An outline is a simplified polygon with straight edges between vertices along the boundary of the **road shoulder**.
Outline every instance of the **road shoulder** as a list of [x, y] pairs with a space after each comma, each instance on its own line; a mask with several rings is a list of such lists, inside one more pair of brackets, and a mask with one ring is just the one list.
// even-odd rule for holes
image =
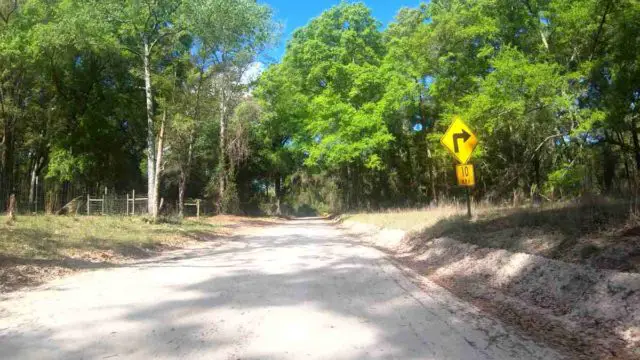
[[[549, 308], [542, 308], [511, 294], [496, 284], [495, 278], [504, 265], [513, 262], [513, 256], [520, 258], [526, 254], [511, 254], [505, 251], [500, 252], [501, 257], [496, 262], [496, 254], [487, 249], [467, 248], [449, 239], [418, 250], [405, 248], [405, 231], [380, 228], [355, 222], [346, 222], [339, 225], [349, 236], [384, 252], [393, 263], [400, 268], [417, 284], [431, 292], [434, 283], [442, 287], [513, 328], [557, 349], [571, 358], [590, 359], [634, 359], [636, 355], [632, 354], [633, 348], [624, 342], [613, 326], [618, 325], [618, 329], [629, 328], [632, 332], [635, 317], [632, 313], [626, 320], [628, 324], [608, 323], [601, 323], [597, 326], [590, 326], [574, 319], [587, 319], [586, 314], [566, 311], [564, 316], [554, 313], [554, 304], [549, 304]], [[532, 292], [543, 292], [544, 284], [527, 284]], [[555, 263], [549, 271], [566, 271], [557, 261], [547, 260]], [[513, 278], [511, 284], [504, 283], [505, 286], [517, 287], [516, 281], [523, 281], [521, 276]], [[608, 277], [606, 282], [616, 281], [616, 277]], [[572, 264], [563, 264], [573, 269], [578, 267]], [[570, 277], [568, 283], [572, 283], [571, 273], [563, 275]]]

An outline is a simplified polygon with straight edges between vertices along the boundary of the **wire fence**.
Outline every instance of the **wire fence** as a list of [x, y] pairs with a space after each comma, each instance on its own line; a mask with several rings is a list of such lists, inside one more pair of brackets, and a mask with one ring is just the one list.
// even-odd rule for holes
[[[16, 208], [18, 213], [27, 214], [85, 215], [92, 216], [108, 215], [119, 216], [143, 216], [148, 215], [148, 198], [146, 193], [137, 192], [134, 190], [124, 193], [104, 189], [101, 193], [89, 192], [85, 189], [76, 189], [70, 188], [65, 190], [34, 192], [17, 192], [16, 197]], [[214, 214], [215, 209], [209, 202], [199, 199], [185, 199], [183, 217], [197, 217]], [[168, 202], [161, 198], [160, 211], [161, 215], [174, 215], [178, 213], [178, 205], [172, 201]]]
[[[77, 199], [78, 204], [74, 206], [73, 204], [68, 206], [68, 212], [75, 210], [75, 214], [92, 215], [122, 215], [131, 216], [148, 214], [148, 198], [140, 196], [136, 197], [135, 192], [120, 194], [110, 194], [106, 189], [102, 196], [93, 196], [88, 194], [85, 199]], [[82, 204], [84, 204], [84, 210], [83, 208]]]
[[[18, 213], [27, 214], [37, 213], [56, 214], [67, 204], [79, 197], [86, 196], [87, 193], [91, 192], [89, 188], [70, 183], [58, 184], [52, 184], [48, 182], [36, 180], [32, 185], [25, 181], [11, 192], [16, 196], [16, 209]], [[6, 205], [0, 201], [0, 205], [6, 208]]]
[[[133, 191], [123, 194], [115, 194], [111, 195], [107, 191], [100, 197], [93, 197], [89, 194], [84, 201], [84, 205], [85, 209], [79, 208], [75, 209], [76, 214], [91, 215], [114, 215], [137, 216], [148, 214], [148, 198], [146, 194], [142, 195]], [[212, 213], [213, 209], [205, 204], [201, 199], [185, 199], [183, 215], [198, 217]], [[177, 204], [166, 204], [162, 198], [159, 205], [161, 214], [177, 214]]]
[[[148, 201], [146, 191], [137, 191], [133, 189], [124, 193], [122, 189], [108, 188], [99, 183], [91, 186], [81, 183], [52, 181], [44, 177], [35, 177], [26, 179], [18, 179], [7, 193], [15, 195], [15, 211], [20, 214], [52, 214], [91, 215], [143, 216], [148, 215]], [[183, 216], [190, 217], [212, 215], [217, 212], [213, 202], [200, 199], [185, 199], [183, 210]], [[160, 215], [176, 215], [179, 209], [176, 198], [160, 199]], [[5, 211], [8, 207], [8, 194], [5, 199], [2, 192], [4, 187], [0, 185], [0, 207]]]

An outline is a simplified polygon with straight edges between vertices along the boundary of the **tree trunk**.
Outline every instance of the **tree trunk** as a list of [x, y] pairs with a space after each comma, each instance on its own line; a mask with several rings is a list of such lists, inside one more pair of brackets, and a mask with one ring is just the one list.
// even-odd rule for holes
[[591, 51], [589, 58], [591, 61], [596, 54], [600, 40], [608, 14], [613, 10], [614, 2], [613, 0], [608, 1], [603, 14], [599, 23], [598, 29], [595, 34]]
[[640, 169], [640, 142], [638, 138], [638, 135], [635, 120], [632, 120], [631, 125], [632, 140], [634, 148], [634, 152], [636, 164], [636, 169]]
[[347, 208], [349, 211], [353, 210], [353, 192], [354, 188], [353, 184], [352, 173], [351, 167], [348, 165], [346, 165], [346, 185], [345, 187], [348, 192], [347, 193]]
[[629, 166], [628, 161], [627, 153], [625, 151], [625, 143], [623, 135], [619, 131], [615, 131], [618, 138], [618, 140], [620, 144], [620, 150], [622, 154], [622, 158], [624, 162], [625, 173], [626, 177], [628, 190], [632, 188], [631, 181], [631, 175]]
[[37, 163], [35, 163], [31, 166], [30, 173], [30, 181], [29, 192], [28, 205], [30, 210], [32, 209], [35, 202], [36, 176], [37, 178]]
[[2, 143], [0, 144], [2, 149], [0, 173], [0, 199], [3, 209], [5, 205], [5, 198], [6, 194], [5, 187], [5, 180], [4, 175], [5, 173], [4, 168], [6, 161], [5, 157], [6, 155], [6, 147], [7, 143], [6, 130], [8, 123], [9, 119], [7, 114], [5, 110], [4, 101], [4, 91], [2, 86], [0, 86], [0, 119], [2, 120], [3, 128], [5, 132], [2, 138]]
[[613, 183], [616, 177], [616, 169], [618, 165], [618, 158], [611, 149], [608, 144], [604, 144], [602, 151], [603, 162], [602, 175], [602, 184], [606, 193], [609, 194], [613, 191]]
[[276, 215], [280, 216], [281, 214], [282, 216], [281, 207], [281, 203], [282, 191], [281, 187], [282, 187], [280, 174], [277, 174], [275, 178], [275, 183], [276, 203]]
[[150, 48], [148, 38], [145, 36], [143, 39], [144, 50], [143, 57], [146, 103], [147, 123], [147, 151], [148, 203], [148, 209], [149, 215], [155, 219], [157, 216], [157, 188], [155, 183], [156, 179], [156, 157], [154, 124], [153, 117], [154, 113], [153, 104], [152, 83], [151, 81]]
[[542, 22], [542, 20], [539, 15], [537, 9], [534, 10], [529, 1], [525, 1], [525, 5], [527, 8], [531, 16], [535, 17], [537, 21], [538, 31], [546, 51], [547, 50], [548, 52], [549, 48], [547, 38], [541, 26]]
[[[158, 138], [155, 169], [154, 189], [153, 194], [157, 202], [159, 192], [160, 178], [162, 171], [163, 146], [164, 140], [165, 126], [167, 114], [166, 108], [163, 113], [162, 122], [161, 120], [160, 130]], [[157, 216], [160, 207], [156, 207], [154, 218]]]
[[44, 157], [40, 156], [38, 160], [35, 161], [31, 169], [30, 174], [30, 179], [29, 202], [29, 207], [31, 208], [37, 199], [35, 199], [36, 185], [36, 180], [41, 170], [42, 166], [44, 162]]
[[438, 195], [436, 189], [437, 174], [432, 154], [430, 149], [427, 149], [427, 154], [429, 165], [428, 177], [429, 179], [432, 196], [432, 200], [436, 205], [438, 202]]
[[13, 188], [14, 152], [15, 147], [14, 140], [14, 121], [8, 117], [4, 122], [4, 135], [3, 140], [4, 150], [2, 156], [2, 205], [4, 209], [7, 206], [8, 196], [13, 193], [14, 189]]
[[362, 177], [360, 163], [356, 162], [353, 167], [352, 176], [353, 191], [352, 192], [353, 199], [352, 200], [353, 205], [356, 210], [361, 210], [362, 208], [361, 200], [362, 196], [362, 188], [361, 179]]
[[178, 191], [178, 214], [181, 218], [184, 214], [184, 197], [186, 185], [186, 173], [184, 169], [181, 165], [180, 170], [179, 182]]
[[184, 211], [184, 195], [186, 191], [186, 185], [189, 177], [193, 154], [193, 143], [194, 133], [192, 132], [189, 139], [189, 144], [186, 165], [180, 166], [180, 173], [178, 191], [178, 198], [179, 216], [183, 217]]
[[179, 216], [182, 217], [184, 213], [184, 196], [186, 189], [186, 184], [190, 175], [190, 172], [193, 154], [193, 146], [196, 135], [196, 127], [199, 121], [200, 105], [200, 98], [201, 90], [204, 78], [204, 68], [200, 68], [198, 84], [196, 91], [196, 100], [194, 112], [194, 120], [195, 122], [194, 127], [189, 133], [187, 157], [187, 162], [185, 166], [180, 166], [180, 174], [178, 190], [178, 200]]
[[220, 193], [220, 202], [219, 211], [222, 212], [222, 199], [224, 195], [226, 188], [227, 172], [226, 149], [226, 100], [225, 95], [224, 84], [221, 84], [220, 118], [220, 154], [219, 161], [220, 181], [219, 185]]
[[16, 201], [15, 194], [11, 193], [9, 200], [8, 209], [8, 221], [10, 222], [15, 221], [16, 217], [15, 218], [16, 208]]

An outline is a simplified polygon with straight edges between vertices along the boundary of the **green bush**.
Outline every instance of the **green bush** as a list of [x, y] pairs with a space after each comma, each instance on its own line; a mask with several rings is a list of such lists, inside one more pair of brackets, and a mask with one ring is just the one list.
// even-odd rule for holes
[[570, 196], [576, 196], [581, 195], [583, 187], [582, 185], [586, 175], [586, 168], [584, 165], [568, 164], [563, 164], [563, 167], [550, 173], [543, 187], [545, 194], [550, 198], [560, 198]]
[[240, 206], [240, 202], [236, 185], [234, 181], [229, 181], [221, 199], [221, 209], [223, 213], [228, 214], [241, 214]]

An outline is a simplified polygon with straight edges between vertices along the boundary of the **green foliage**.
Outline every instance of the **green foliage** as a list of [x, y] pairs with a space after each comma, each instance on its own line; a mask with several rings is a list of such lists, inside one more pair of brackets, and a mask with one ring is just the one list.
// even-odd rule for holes
[[380, 168], [377, 153], [386, 148], [392, 137], [388, 132], [383, 119], [375, 103], [379, 98], [384, 85], [376, 72], [384, 53], [382, 34], [378, 30], [379, 25], [364, 5], [343, 3], [328, 10], [295, 33], [279, 70], [288, 74], [287, 82], [292, 83], [296, 92], [305, 95], [306, 99], [301, 99], [307, 110], [302, 115], [302, 129], [306, 135], [299, 138], [303, 149], [309, 154], [304, 163], [310, 166], [317, 165], [333, 169], [356, 162]]
[[87, 165], [88, 159], [83, 156], [75, 156], [70, 152], [64, 149], [54, 149], [50, 156], [50, 161], [46, 177], [58, 180], [59, 181], [70, 181], [74, 180], [76, 176], [82, 174]]
[[550, 173], [549, 172], [548, 178], [544, 185], [544, 192], [550, 197], [578, 196], [583, 188], [582, 185], [586, 175], [586, 170], [584, 166], [585, 165], [563, 164], [561, 168]]
[[[181, 175], [177, 169], [183, 164], [199, 165], [193, 177], [186, 180], [192, 184], [187, 195], [200, 196], [217, 159], [217, 149], [209, 144], [217, 142], [215, 125], [219, 97], [212, 89], [212, 78], [233, 68], [237, 73], [271, 42], [276, 27], [271, 19], [271, 11], [267, 6], [250, 1], [200, 0], [179, 1], [171, 0], [82, 1], [76, 0], [25, 0], [0, 3], [0, 117], [4, 142], [2, 166], [0, 170], [0, 200], [4, 203], [13, 182], [21, 181], [20, 188], [33, 193], [33, 177], [45, 173], [48, 189], [69, 183], [73, 188], [89, 190], [95, 186], [117, 187], [118, 191], [144, 190], [145, 174], [138, 169], [153, 165], [145, 158], [159, 138], [161, 121], [165, 123], [164, 160], [160, 165], [165, 179], [164, 198], [176, 197], [173, 185]], [[151, 112], [145, 104], [144, 60], [149, 62]], [[238, 89], [247, 89], [242, 84], [233, 84]], [[145, 115], [149, 115], [152, 121], [148, 127]]]
[[[461, 115], [481, 138], [474, 159], [479, 176], [476, 197], [504, 198], [515, 192], [536, 194], [540, 191], [569, 197], [594, 188], [622, 191], [633, 183], [632, 165], [640, 166], [640, 147], [637, 132], [638, 72], [637, 31], [638, 5], [633, 1], [592, 1], [574, 2], [562, 0], [539, 2], [436, 0], [413, 9], [403, 8], [384, 32], [380, 32], [364, 5], [343, 3], [330, 9], [293, 34], [282, 62], [264, 72], [257, 94], [271, 123], [277, 120], [280, 138], [291, 139], [289, 145], [263, 150], [262, 156], [302, 151], [304, 160], [297, 173], [290, 169], [285, 174], [309, 173], [317, 184], [336, 184], [332, 191], [346, 208], [416, 205], [456, 195], [450, 168], [450, 155], [437, 143], [455, 114]], [[309, 199], [291, 198], [291, 202], [313, 204], [327, 186], [308, 187], [292, 180], [292, 194], [312, 194]]]
[[[474, 157], [478, 177], [474, 197], [501, 201], [515, 193], [567, 197], [598, 190], [625, 195], [635, 186], [640, 160], [638, 124], [640, 117], [640, 5], [634, 0], [537, 1], [477, 0], [434, 0], [414, 8], [403, 8], [384, 30], [363, 3], [340, 2], [295, 31], [280, 62], [269, 66], [255, 83], [245, 80], [247, 69], [258, 66], [257, 56], [271, 44], [279, 30], [269, 6], [250, 0], [90, 0], [25, 0], [0, 3], [0, 132], [3, 137], [0, 167], [0, 202], [13, 187], [30, 188], [34, 176], [45, 175], [50, 188], [91, 188], [101, 186], [144, 192], [145, 174], [139, 169], [154, 166], [146, 157], [153, 152], [162, 153], [160, 193], [168, 203], [174, 203], [179, 193], [187, 197], [209, 196], [220, 210], [234, 213], [274, 208], [322, 212], [423, 205], [460, 195], [454, 184], [451, 157], [438, 142], [454, 115], [460, 115], [477, 133], [480, 143]], [[156, 149], [162, 127], [165, 131], [162, 149]]]
[[221, 207], [220, 211], [225, 214], [234, 214], [238, 215], [241, 214], [241, 206], [237, 188], [234, 182], [230, 182], [228, 186], [226, 187], [224, 192], [221, 197], [220, 205]]

